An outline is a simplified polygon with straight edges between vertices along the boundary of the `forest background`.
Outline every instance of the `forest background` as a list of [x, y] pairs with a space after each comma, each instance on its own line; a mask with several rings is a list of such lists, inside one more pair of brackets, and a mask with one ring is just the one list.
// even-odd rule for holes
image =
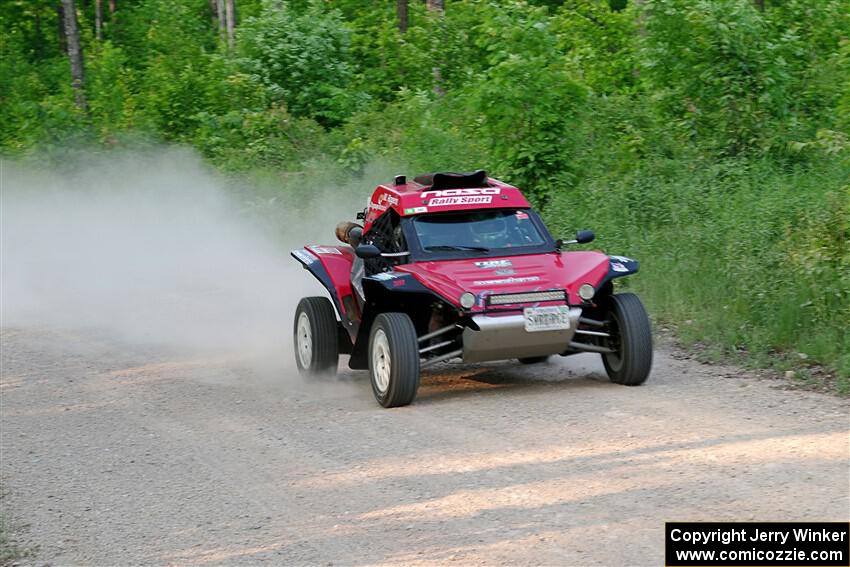
[[356, 185], [364, 198], [374, 182], [388, 180], [393, 173], [483, 169], [526, 190], [557, 237], [590, 227], [599, 235], [594, 246], [642, 260], [641, 274], [627, 283], [643, 296], [655, 321], [710, 360], [734, 356], [740, 363], [786, 370], [802, 384], [824, 375], [845, 396], [850, 387], [850, 4], [844, 0], [343, 0], [5, 0], [0, 7], [0, 154], [4, 159], [61, 165], [80, 152], [106, 154], [122, 149], [142, 150], [167, 143], [192, 146], [218, 171], [249, 182], [261, 203], [311, 200], [313, 186]]

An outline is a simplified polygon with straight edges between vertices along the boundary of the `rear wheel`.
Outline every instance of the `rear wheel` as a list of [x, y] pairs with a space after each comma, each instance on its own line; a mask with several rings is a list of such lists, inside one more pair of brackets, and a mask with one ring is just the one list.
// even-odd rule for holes
[[610, 322], [610, 334], [609, 345], [616, 352], [602, 355], [604, 366], [611, 381], [620, 384], [633, 386], [642, 384], [647, 378], [651, 370], [653, 353], [651, 329], [649, 318], [639, 298], [631, 293], [610, 295], [607, 317]]
[[294, 323], [294, 348], [296, 362], [299, 372], [303, 375], [335, 374], [337, 369], [339, 353], [337, 322], [333, 306], [326, 297], [308, 297], [302, 299], [297, 306]]
[[418, 340], [414, 326], [409, 316], [403, 313], [386, 313], [378, 316], [371, 329], [369, 347], [369, 366], [371, 382], [374, 396], [381, 405], [388, 408], [409, 405], [416, 396], [420, 377], [420, 366]]

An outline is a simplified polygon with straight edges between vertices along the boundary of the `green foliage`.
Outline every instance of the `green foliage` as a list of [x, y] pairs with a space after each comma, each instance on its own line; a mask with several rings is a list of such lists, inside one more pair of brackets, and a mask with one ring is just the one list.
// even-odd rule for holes
[[473, 107], [481, 116], [479, 134], [490, 141], [491, 165], [497, 171], [504, 171], [508, 181], [529, 189], [541, 206], [552, 192], [572, 186], [576, 173], [572, 165], [573, 152], [578, 141], [577, 117], [584, 103], [586, 93], [583, 87], [572, 80], [560, 65], [536, 58], [525, 58], [513, 55], [495, 65], [472, 93]]
[[133, 97], [130, 89], [132, 82], [133, 71], [127, 67], [125, 54], [121, 49], [113, 46], [111, 42], [107, 41], [101, 47], [95, 57], [89, 57], [87, 63], [89, 94], [88, 100], [92, 115], [96, 117], [99, 128], [104, 136], [108, 136], [112, 131], [119, 131], [132, 125], [132, 105]]
[[837, 124], [835, 118], [841, 118], [834, 113], [838, 99], [845, 93], [850, 82], [850, 60], [846, 46], [850, 28], [850, 10], [845, 0], [822, 0], [815, 2], [800, 0], [785, 0], [764, 14], [773, 35], [779, 35], [786, 29], [797, 38], [794, 44], [794, 56], [787, 59], [786, 64], [792, 76], [793, 101], [794, 113], [803, 114], [806, 118], [818, 117], [821, 127], [832, 128]]
[[4, 49], [4, 56], [0, 58], [0, 140], [0, 147], [11, 153], [21, 153], [41, 143], [49, 143], [85, 128], [85, 118], [74, 105], [70, 85], [66, 78], [69, 73], [69, 64], [63, 60], [54, 60], [38, 69], [10, 49]]
[[654, 0], [647, 4], [641, 50], [642, 74], [649, 90], [655, 91], [665, 108], [675, 119], [680, 133], [704, 142], [726, 154], [735, 154], [748, 149], [761, 149], [771, 145], [778, 121], [787, 117], [792, 96], [788, 60], [799, 55], [798, 38], [790, 28], [775, 32], [749, 0]]
[[198, 95], [204, 92], [208, 77], [204, 63], [187, 60], [178, 60], [162, 57], [153, 62], [144, 75], [141, 86], [144, 92], [140, 96], [144, 112], [153, 122], [153, 127], [165, 137], [169, 139], [179, 139], [190, 133], [195, 128], [195, 116], [204, 109], [203, 98]]
[[141, 69], [147, 67], [150, 62], [165, 59], [180, 61], [194, 60], [202, 53], [215, 47], [217, 34], [215, 30], [210, 24], [207, 0], [183, 0], [176, 2], [169, 0], [144, 0], [146, 1], [122, 5], [117, 13], [112, 41], [126, 52], [128, 65]]
[[846, 38], [841, 40], [839, 52], [834, 55], [831, 59], [837, 63], [834, 65], [844, 73], [836, 75], [834, 77], [844, 77], [843, 81], [836, 89], [836, 108], [834, 112], [836, 127], [842, 129], [845, 133], [850, 132], [850, 39]]
[[303, 161], [319, 154], [319, 144], [322, 139], [322, 130], [318, 124], [307, 118], [294, 118], [282, 107], [273, 106], [266, 110], [234, 110], [221, 115], [202, 113], [197, 116], [199, 125], [193, 141], [202, 152], [226, 170], [244, 170], [258, 165], [285, 170], [298, 169]]
[[490, 159], [483, 143], [474, 137], [468, 135], [467, 99], [461, 97], [447, 96], [435, 101], [429, 93], [401, 90], [398, 101], [378, 111], [360, 113], [354, 117], [339, 134], [344, 146], [340, 159], [354, 171], [360, 171], [375, 155], [390, 161], [399, 161], [412, 171], [422, 172], [442, 170], [473, 170]]
[[592, 0], [567, 0], [552, 19], [553, 30], [557, 35], [560, 49], [564, 54], [571, 72], [575, 77], [598, 93], [611, 93], [631, 91], [636, 88], [637, 77], [635, 67], [638, 61], [635, 51], [636, 22], [632, 12], [621, 11], [626, 7], [625, 2], [619, 10], [612, 10], [608, 1]]
[[540, 205], [544, 205], [550, 192], [570, 187], [575, 174], [571, 162], [577, 135], [577, 117], [585, 102], [586, 88], [572, 80], [556, 45], [557, 39], [550, 29], [545, 10], [529, 8], [523, 4], [511, 3], [508, 9], [495, 10], [487, 14], [474, 29], [474, 44], [486, 54], [487, 68], [476, 83], [467, 89], [471, 110], [477, 114], [476, 134], [489, 141], [492, 168], [502, 173], [507, 180], [527, 188]]
[[680, 325], [680, 334], [687, 340], [719, 345], [730, 352], [768, 353], [801, 352], [811, 360], [834, 363], [844, 375], [850, 375], [846, 353], [850, 351], [850, 336], [845, 323], [850, 315], [850, 192], [846, 185], [850, 168], [821, 156], [813, 164], [788, 174], [766, 161], [725, 160], [714, 164], [651, 160], [629, 174], [615, 176], [597, 172], [572, 192], [558, 193], [546, 214], [549, 225], [565, 235], [588, 224], [597, 230], [600, 246], [614, 253], [625, 253], [642, 259], [641, 274], [632, 282], [658, 319]]
[[361, 89], [373, 99], [391, 102], [401, 89], [418, 90], [428, 90], [431, 86], [434, 57], [434, 39], [431, 35], [431, 20], [426, 19], [424, 5], [420, 3], [409, 3], [410, 24], [407, 34], [401, 34], [398, 29], [393, 2], [377, 3], [376, 9], [358, 9], [353, 11], [349, 24], [353, 29], [351, 49], [352, 60], [357, 62], [356, 84], [347, 87]]
[[346, 89], [353, 78], [353, 68], [350, 61], [350, 33], [338, 12], [324, 10], [319, 3], [312, 3], [303, 13], [296, 12], [281, 1], [270, 0], [264, 4], [261, 16], [248, 19], [240, 29], [239, 38], [240, 62], [245, 71], [258, 77], [268, 88], [274, 101], [284, 101], [295, 116], [310, 116], [327, 125], [336, 125], [349, 116], [357, 104], [364, 100]]

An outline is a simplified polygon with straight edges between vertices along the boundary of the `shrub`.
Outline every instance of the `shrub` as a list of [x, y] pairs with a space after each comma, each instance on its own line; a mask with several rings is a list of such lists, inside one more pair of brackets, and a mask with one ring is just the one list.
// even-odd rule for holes
[[773, 129], [779, 120], [787, 116], [792, 97], [788, 59], [798, 56], [797, 35], [790, 29], [775, 33], [749, 0], [697, 0], [654, 0], [647, 4], [643, 22], [644, 32], [641, 36], [641, 73], [647, 89], [656, 93], [667, 112], [676, 119], [678, 128], [694, 139], [728, 155], [751, 150], [764, 150], [776, 143]]
[[310, 116], [327, 126], [338, 125], [351, 114], [358, 105], [364, 103], [363, 96], [349, 90], [353, 76], [353, 67], [350, 61], [350, 32], [337, 11], [323, 9], [319, 3], [312, 3], [304, 12], [297, 12], [281, 1], [269, 0], [264, 4], [261, 16], [249, 18], [239, 30], [238, 45], [241, 66], [245, 71], [257, 77], [269, 90], [273, 100], [284, 102], [294, 116]]

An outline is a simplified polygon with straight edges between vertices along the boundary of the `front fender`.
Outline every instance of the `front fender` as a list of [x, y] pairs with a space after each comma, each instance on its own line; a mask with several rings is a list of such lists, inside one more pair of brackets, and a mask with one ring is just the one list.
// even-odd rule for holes
[[353, 342], [357, 332], [357, 326], [360, 320], [360, 315], [351, 284], [351, 270], [355, 255], [346, 247], [338, 246], [306, 246], [303, 248], [292, 251], [291, 255], [326, 288], [346, 330]]
[[639, 272], [639, 261], [627, 257], [612, 255], [609, 258], [609, 263], [608, 272], [596, 288], [597, 290], [602, 288], [606, 284], [613, 279], [633, 274]]
[[352, 369], [364, 369], [368, 367], [367, 355], [369, 335], [373, 321], [380, 313], [393, 312], [401, 312], [409, 315], [419, 335], [426, 334], [432, 311], [431, 305], [438, 301], [452, 307], [446, 300], [425, 286], [409, 273], [394, 270], [364, 277], [362, 281], [365, 298], [365, 302], [357, 338], [354, 342], [349, 364]]

